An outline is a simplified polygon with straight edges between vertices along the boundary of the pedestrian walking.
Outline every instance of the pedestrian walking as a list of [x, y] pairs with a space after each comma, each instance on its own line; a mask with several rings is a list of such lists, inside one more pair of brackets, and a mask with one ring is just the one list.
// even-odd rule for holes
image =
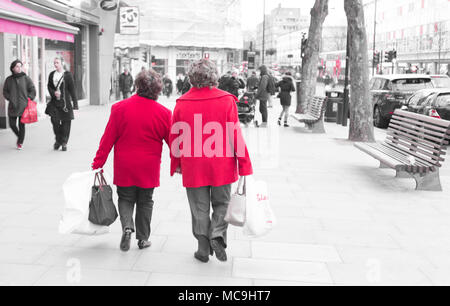
[[258, 90], [255, 98], [259, 100], [260, 106], [259, 108], [262, 116], [262, 124], [261, 126], [263, 127], [267, 126], [268, 116], [268, 105], [267, 105], [269, 98], [270, 94], [268, 90], [268, 89], [270, 78], [267, 67], [264, 65], [259, 68], [260, 72], [260, 79], [259, 81]]
[[124, 99], [128, 99], [133, 91], [132, 89], [133, 85], [133, 78], [129, 72], [128, 68], [127, 70], [126, 68], [123, 73], [120, 75], [119, 80], [119, 87]]
[[[198, 260], [206, 263], [214, 252], [220, 261], [226, 261], [227, 235], [228, 223], [224, 220], [231, 196], [231, 184], [237, 181], [239, 176], [247, 176], [253, 173], [251, 162], [240, 127], [236, 102], [237, 98], [229, 93], [218, 89], [218, 71], [214, 63], [206, 59], [192, 63], [188, 74], [193, 87], [189, 92], [178, 99], [174, 112], [171, 138], [171, 176], [178, 172], [183, 178], [183, 185], [186, 189], [192, 217], [192, 232], [198, 243], [198, 249], [193, 256]], [[216, 141], [213, 150], [209, 134], [197, 136], [197, 133], [181, 132], [180, 127], [187, 127], [193, 131], [195, 126], [203, 130], [214, 126]], [[211, 206], [213, 211], [210, 218]], [[193, 148], [188, 144], [194, 144]]]
[[191, 85], [189, 81], [189, 77], [186, 75], [184, 78], [182, 86], [181, 94], [183, 95], [187, 93], [191, 88]]
[[289, 127], [288, 123], [289, 113], [289, 109], [291, 105], [291, 92], [295, 92], [296, 91], [292, 75], [290, 72], [286, 72], [286, 73], [283, 77], [282, 81], [278, 82], [275, 86], [280, 89], [280, 93], [279, 95], [281, 106], [282, 104], [283, 111], [282, 111], [278, 120], [278, 125], [281, 125], [281, 122], [284, 114], [284, 127]]
[[258, 87], [259, 80], [255, 71], [253, 71], [251, 76], [247, 79], [247, 91], [252, 92], [254, 92]]
[[273, 103], [274, 97], [276, 93], [276, 86], [277, 80], [271, 71], [270, 73], [269, 71], [269, 79], [268, 88], [267, 88], [269, 93], [268, 106], [268, 108], [273, 108]]
[[228, 92], [238, 98], [239, 98], [239, 89], [245, 89], [246, 86], [244, 81], [239, 76], [238, 70], [234, 70], [236, 71], [233, 71], [230, 77], [223, 80], [224, 84], [224, 89], [221, 89]]
[[64, 65], [64, 60], [58, 57], [54, 59], [55, 71], [50, 73], [48, 81], [48, 89], [51, 99], [47, 106], [45, 113], [50, 116], [55, 138], [54, 150], [57, 151], [62, 147], [62, 151], [67, 151], [67, 147], [70, 135], [72, 120], [74, 120], [74, 110], [78, 110], [78, 102], [74, 79], [71, 72], [65, 70]]
[[229, 82], [232, 76], [232, 72], [230, 71], [229, 71], [221, 77], [220, 78], [218, 82], [219, 82], [218, 89], [229, 92], [229, 90], [228, 85], [229, 87]]
[[180, 75], [179, 73], [177, 83], [176, 85], [177, 89], [177, 94], [180, 95], [182, 94], [183, 83], [184, 81], [184, 77], [181, 73]]
[[15, 60], [10, 66], [11, 75], [5, 81], [3, 91], [4, 98], [9, 101], [8, 110], [8, 114], [9, 124], [11, 129], [17, 137], [16, 147], [18, 150], [22, 150], [25, 137], [25, 125], [21, 121], [22, 116], [28, 104], [28, 99], [34, 100], [36, 96], [36, 91], [32, 79], [22, 71], [23, 63], [19, 60]]
[[168, 75], [165, 75], [164, 79], [163, 77], [163, 85], [164, 89], [163, 90], [164, 94], [168, 99], [172, 95], [173, 89], [173, 83], [169, 76]]
[[[168, 144], [171, 124], [171, 111], [157, 102], [163, 86], [160, 76], [153, 70], [141, 71], [134, 82], [138, 93], [123, 101], [113, 105], [109, 121], [107, 125], [92, 166], [94, 170], [103, 168], [113, 147], [114, 147], [114, 183], [117, 187], [119, 211], [123, 232], [120, 244], [120, 249], [125, 252], [130, 250], [131, 235], [135, 232], [140, 250], [150, 247], [151, 223], [154, 203], [153, 196], [155, 188], [160, 187], [160, 171], [162, 151], [164, 141]], [[133, 219], [135, 205], [136, 207], [136, 225]]]

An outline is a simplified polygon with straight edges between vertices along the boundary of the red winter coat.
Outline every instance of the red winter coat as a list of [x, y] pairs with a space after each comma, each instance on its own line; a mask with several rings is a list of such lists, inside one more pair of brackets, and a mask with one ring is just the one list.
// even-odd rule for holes
[[[179, 167], [182, 172], [184, 188], [197, 188], [207, 186], [217, 187], [233, 183], [238, 180], [238, 175], [245, 176], [253, 174], [251, 162], [240, 127], [236, 102], [237, 98], [229, 93], [215, 88], [211, 89], [207, 88], [192, 88], [189, 92], [178, 99], [176, 107], [174, 111], [172, 128], [170, 137], [171, 149], [171, 175], [173, 176]], [[227, 133], [227, 122], [235, 127]], [[190, 134], [184, 129], [179, 129], [183, 126], [190, 128]], [[197, 121], [193, 120], [196, 116]]]
[[163, 139], [168, 145], [171, 122], [171, 111], [166, 108], [155, 101], [135, 95], [130, 98], [116, 104], [112, 108], [111, 115], [104, 134], [101, 140], [99, 149], [93, 163], [93, 169], [99, 169], [103, 167], [113, 146], [114, 146], [114, 184], [121, 187], [130, 187], [134, 186], [142, 188], [155, 188], [160, 186], [160, 174], [161, 158], [163, 146]]

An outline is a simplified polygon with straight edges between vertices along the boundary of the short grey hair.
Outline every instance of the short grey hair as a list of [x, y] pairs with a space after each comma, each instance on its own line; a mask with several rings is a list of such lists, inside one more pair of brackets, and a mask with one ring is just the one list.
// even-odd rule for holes
[[206, 59], [202, 59], [192, 63], [189, 68], [188, 73], [189, 80], [193, 87], [199, 88], [203, 88], [208, 87], [210, 88], [218, 86], [219, 75], [218, 70], [214, 62]]

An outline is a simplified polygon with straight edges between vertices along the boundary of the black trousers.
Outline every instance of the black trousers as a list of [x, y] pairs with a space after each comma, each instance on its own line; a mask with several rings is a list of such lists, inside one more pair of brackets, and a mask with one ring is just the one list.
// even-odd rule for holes
[[55, 135], [55, 139], [57, 143], [63, 145], [67, 145], [70, 135], [71, 125], [71, 121], [65, 121], [59, 120], [53, 117], [52, 116], [51, 121], [51, 122], [53, 126], [53, 130]]
[[[18, 138], [18, 139], [17, 143], [21, 145], [23, 144], [25, 137], [25, 124], [21, 123], [21, 117], [9, 117], [9, 123], [10, 127], [14, 133]], [[18, 127], [17, 125], [18, 123]]]
[[[121, 222], [123, 231], [129, 229], [136, 233], [136, 240], [148, 241], [151, 233], [151, 222], [154, 203], [153, 198], [154, 188], [150, 189], [145, 189], [137, 187], [121, 187], [117, 186], [117, 190], [119, 198], [118, 203]], [[134, 211], [136, 205], [136, 227], [133, 219]]]
[[[224, 220], [231, 197], [231, 184], [219, 187], [213, 187], [187, 188], [187, 195], [190, 206], [192, 218], [192, 228], [193, 234], [198, 240], [201, 235], [211, 240], [214, 239], [221, 238], [225, 248], [227, 245], [227, 235], [228, 223]], [[211, 206], [213, 210], [212, 217], [210, 216]]]
[[267, 123], [268, 119], [268, 101], [266, 100], [260, 100], [260, 110], [262, 117], [262, 121], [263, 123]]

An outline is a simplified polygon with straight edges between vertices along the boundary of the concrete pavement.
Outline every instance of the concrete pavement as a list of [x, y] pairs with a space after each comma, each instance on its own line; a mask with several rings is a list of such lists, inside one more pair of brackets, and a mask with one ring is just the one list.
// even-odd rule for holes
[[[156, 190], [151, 250], [139, 251], [135, 243], [129, 253], [123, 253], [118, 249], [121, 233], [119, 221], [113, 225], [111, 234], [99, 237], [63, 236], [58, 234], [57, 229], [64, 202], [61, 185], [72, 172], [88, 171], [109, 115], [109, 107], [85, 107], [78, 113], [73, 125], [69, 151], [65, 153], [52, 151], [53, 139], [50, 121], [44, 120], [28, 128], [23, 152], [14, 149], [15, 139], [9, 130], [0, 131], [0, 285], [11, 285], [259, 285], [450, 285], [450, 210], [448, 203], [450, 192], [450, 163], [445, 164], [440, 174], [445, 192], [416, 192], [414, 180], [396, 179], [393, 171], [378, 169], [378, 162], [356, 149], [346, 140], [348, 130], [333, 124], [326, 124], [327, 135], [310, 135], [292, 121], [292, 128], [281, 128], [276, 125], [278, 106], [270, 111], [270, 126], [266, 130], [250, 127], [244, 131], [255, 167], [255, 177], [268, 183], [271, 203], [279, 222], [278, 227], [262, 239], [249, 239], [237, 228], [230, 227], [229, 262], [220, 264], [215, 258], [207, 264], [200, 264], [192, 257], [197, 245], [191, 234], [190, 211], [180, 177], [170, 178], [168, 152], [165, 147], [162, 169], [161, 188]], [[386, 131], [376, 130], [377, 139], [383, 139]], [[174, 102], [161, 98], [163, 104], [173, 108]], [[105, 168], [112, 174], [112, 155]]]

